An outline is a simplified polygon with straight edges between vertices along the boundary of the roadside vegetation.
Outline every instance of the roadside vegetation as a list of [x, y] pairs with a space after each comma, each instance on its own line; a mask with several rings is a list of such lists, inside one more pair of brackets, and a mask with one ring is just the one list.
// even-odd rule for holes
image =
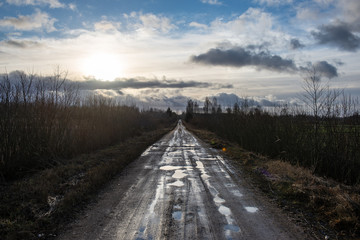
[[317, 176], [313, 174], [311, 170], [279, 159], [273, 159], [265, 156], [258, 153], [246, 150], [236, 143], [223, 138], [207, 130], [196, 128], [191, 123], [186, 123], [186, 127], [196, 135], [214, 148], [223, 149], [223, 153], [230, 159], [235, 167], [239, 168], [239, 171], [243, 178], [247, 179], [247, 182], [259, 189], [281, 208], [295, 224], [301, 227], [316, 239], [359, 239], [360, 235], [360, 227], [359, 223], [360, 211], [360, 185], [351, 186], [343, 184], [331, 179]]
[[317, 175], [332, 178], [346, 184], [352, 185], [360, 183], [360, 101], [347, 95], [343, 91], [330, 89], [328, 85], [324, 85], [315, 69], [304, 79], [304, 103], [303, 107], [276, 106], [270, 109], [263, 109], [259, 106], [255, 107], [249, 107], [247, 98], [243, 102], [236, 103], [231, 107], [227, 107], [224, 113], [222, 107], [217, 104], [216, 97], [212, 101], [207, 97], [202, 108], [195, 102], [189, 99], [186, 111], [185, 119], [194, 126], [209, 130], [224, 138], [237, 143], [245, 149], [266, 155], [272, 158], [277, 158], [289, 162], [294, 165], [299, 165], [307, 168]]
[[[189, 99], [184, 118], [195, 134], [206, 140], [215, 147], [226, 149], [226, 154], [230, 155], [238, 164], [246, 167], [254, 178], [261, 179], [262, 189], [277, 199], [280, 205], [285, 205], [295, 211], [300, 207], [308, 209], [306, 220], [314, 212], [311, 224], [317, 224], [320, 229], [326, 225], [337, 231], [339, 237], [343, 239], [355, 236], [359, 237], [360, 199], [359, 189], [360, 183], [360, 131], [359, 100], [345, 94], [343, 90], [331, 89], [328, 83], [322, 79], [316, 68], [310, 68], [304, 78], [303, 91], [303, 106], [278, 105], [271, 108], [265, 108], [249, 106], [249, 100], [245, 99], [225, 109], [217, 103], [217, 99], [206, 98], [203, 107], [196, 102]], [[202, 131], [216, 133], [213, 137], [201, 133]], [[218, 141], [213, 139], [223, 139]]]
[[169, 109], [165, 112], [155, 110], [141, 111], [135, 106], [124, 106], [111, 99], [95, 95], [80, 95], [77, 87], [66, 80], [66, 73], [57, 70], [53, 76], [47, 78], [21, 72], [10, 80], [9, 75], [4, 74], [0, 80], [0, 217], [0, 239], [48, 239], [55, 235], [60, 226], [66, 222], [108, 182], [122, 171], [126, 165], [136, 158], [150, 145], [160, 138], [174, 126], [177, 116]]

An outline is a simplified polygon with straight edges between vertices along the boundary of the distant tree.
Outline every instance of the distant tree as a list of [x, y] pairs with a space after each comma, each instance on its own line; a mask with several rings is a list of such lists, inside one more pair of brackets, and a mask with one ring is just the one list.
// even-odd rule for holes
[[192, 119], [193, 118], [194, 108], [194, 103], [191, 99], [189, 100], [188, 101], [186, 109], [185, 120], [188, 121]]
[[166, 112], [166, 113], [170, 118], [172, 115], [172, 110], [170, 108], [169, 106]]
[[247, 97], [245, 97], [245, 98], [241, 105], [241, 110], [246, 113], [248, 112], [249, 106], [249, 101]]
[[210, 100], [207, 96], [205, 99], [203, 110], [204, 108], [204, 113], [207, 114], [208, 114], [211, 108], [211, 104], [212, 105]]
[[217, 98], [215, 97], [213, 97], [212, 105], [211, 112], [213, 114], [215, 114], [217, 110], [218, 105], [217, 102]]
[[227, 107], [226, 110], [227, 114], [231, 114], [232, 113], [232, 109], [229, 107]]
[[222, 113], [222, 109], [220, 104], [219, 104], [216, 111], [217, 114], [221, 114]]
[[197, 102], [194, 102], [194, 113], [199, 113], [199, 106]]
[[236, 102], [233, 107], [233, 113], [235, 114], [239, 114], [240, 112], [240, 108], [238, 103]]

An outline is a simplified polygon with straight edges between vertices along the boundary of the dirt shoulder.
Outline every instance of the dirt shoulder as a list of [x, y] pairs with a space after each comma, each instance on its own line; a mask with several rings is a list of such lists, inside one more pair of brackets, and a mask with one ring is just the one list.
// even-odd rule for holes
[[55, 237], [59, 231], [79, 213], [103, 187], [122, 171], [126, 166], [144, 152], [147, 147], [155, 142], [171, 130], [171, 127], [150, 132], [147, 132], [105, 149], [89, 154], [85, 154], [72, 159], [63, 160], [56, 166], [39, 172], [29, 177], [10, 183], [0, 185], [0, 239], [47, 239]]
[[360, 209], [360, 186], [349, 186], [342, 184], [330, 179], [327, 179], [313, 175], [310, 170], [278, 160], [270, 159], [264, 156], [244, 150], [238, 145], [222, 139], [211, 132], [197, 129], [186, 123], [187, 128], [201, 139], [215, 148], [223, 149], [224, 154], [230, 159], [235, 167], [239, 168], [244, 176], [251, 184], [265, 195], [270, 201], [274, 201], [289, 217], [295, 223], [303, 227], [305, 231], [313, 236], [317, 239], [360, 239], [360, 227], [359, 223]]

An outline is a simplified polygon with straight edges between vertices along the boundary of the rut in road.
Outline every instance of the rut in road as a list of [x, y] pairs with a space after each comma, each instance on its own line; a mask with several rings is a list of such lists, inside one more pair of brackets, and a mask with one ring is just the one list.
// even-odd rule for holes
[[93, 208], [81, 219], [74, 224], [69, 231], [63, 234], [59, 239], [305, 239], [300, 229], [288, 222], [285, 217], [267, 210], [255, 194], [227, 162], [218, 151], [210, 148], [187, 131], [179, 120], [177, 128], [146, 150], [127, 170], [127, 174], [116, 181], [110, 192], [105, 194]]

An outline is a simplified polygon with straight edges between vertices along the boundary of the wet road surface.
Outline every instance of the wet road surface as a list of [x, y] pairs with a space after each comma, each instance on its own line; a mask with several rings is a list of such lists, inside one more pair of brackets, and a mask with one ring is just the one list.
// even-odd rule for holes
[[59, 239], [226, 239], [308, 239], [308, 236], [304, 236], [301, 229], [291, 224], [285, 215], [280, 212], [267, 207], [266, 199], [257, 195], [241, 178], [241, 174], [230, 165], [217, 150], [212, 149], [185, 129], [179, 120], [176, 129], [148, 148], [141, 157], [132, 163], [122, 175], [101, 194], [98, 201], [91, 206]]

